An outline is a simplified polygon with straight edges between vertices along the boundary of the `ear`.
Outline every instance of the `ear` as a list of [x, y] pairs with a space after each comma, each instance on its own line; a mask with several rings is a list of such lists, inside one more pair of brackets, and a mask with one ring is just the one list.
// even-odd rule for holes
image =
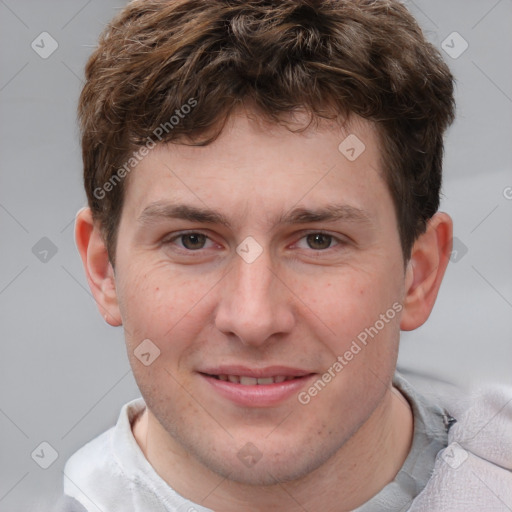
[[426, 231], [416, 241], [413, 246], [411, 256], [406, 270], [404, 308], [401, 320], [400, 329], [407, 331], [420, 327], [429, 317], [434, 305], [443, 277], [449, 261], [452, 249], [453, 224], [451, 218], [445, 213], [437, 213], [428, 222]]
[[98, 223], [93, 221], [91, 208], [84, 208], [77, 213], [75, 224], [75, 241], [82, 260], [89, 286], [101, 314], [110, 325], [117, 326], [122, 324], [115, 285], [114, 271], [109, 259], [107, 249]]

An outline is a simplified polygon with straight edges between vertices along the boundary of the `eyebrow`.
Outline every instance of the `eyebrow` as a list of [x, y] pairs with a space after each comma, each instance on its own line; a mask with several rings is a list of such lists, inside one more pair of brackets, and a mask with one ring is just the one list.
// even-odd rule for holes
[[[159, 201], [147, 206], [136, 220], [140, 224], [145, 225], [165, 219], [177, 219], [200, 223], [213, 224], [219, 224], [231, 228], [231, 222], [222, 214], [211, 209], [182, 204], [172, 204]], [[371, 216], [363, 210], [349, 205], [342, 205], [332, 204], [316, 209], [310, 209], [298, 207], [280, 215], [274, 221], [274, 225], [281, 224], [289, 225], [307, 223], [345, 221], [372, 225]]]

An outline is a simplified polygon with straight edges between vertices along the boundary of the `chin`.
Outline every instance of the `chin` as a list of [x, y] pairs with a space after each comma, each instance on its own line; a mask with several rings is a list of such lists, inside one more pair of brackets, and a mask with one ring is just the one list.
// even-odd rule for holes
[[312, 447], [310, 441], [306, 450], [303, 442], [299, 442], [296, 446], [291, 446], [283, 452], [283, 443], [278, 446], [266, 446], [259, 452], [254, 451], [253, 456], [244, 456], [243, 448], [233, 452], [226, 452], [218, 451], [205, 453], [195, 447], [191, 452], [201, 463], [211, 471], [231, 481], [250, 486], [271, 486], [284, 483], [298, 481], [304, 478], [324, 464], [336, 451], [336, 447], [327, 444]]

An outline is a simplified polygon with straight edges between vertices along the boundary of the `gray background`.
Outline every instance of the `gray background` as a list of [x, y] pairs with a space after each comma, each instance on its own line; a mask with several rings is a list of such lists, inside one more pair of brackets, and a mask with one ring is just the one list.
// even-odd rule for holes
[[[105, 325], [89, 292], [73, 238], [73, 222], [76, 211], [86, 203], [81, 184], [81, 163], [75, 112], [84, 64], [104, 24], [126, 2], [91, 0], [0, 0], [0, 231], [1, 235], [0, 304], [2, 348], [0, 362], [0, 511], [41, 510], [59, 492], [64, 462], [76, 449], [114, 423], [122, 404], [139, 395], [125, 353], [122, 330]], [[470, 47], [456, 59], [441, 51], [457, 77], [458, 117], [447, 138], [443, 208], [454, 217], [457, 249], [431, 318], [425, 326], [403, 336], [400, 357], [401, 366], [443, 378], [463, 386], [490, 381], [512, 384], [512, 97], [512, 0], [418, 0], [408, 3], [432, 42], [441, 48], [448, 35], [458, 31]], [[41, 442], [48, 442], [58, 454], [57, 460], [45, 471], [30, 456]], [[56, 51], [44, 60], [30, 45], [45, 30], [59, 43]], [[463, 48], [461, 40], [451, 35], [446, 41], [457, 54]], [[33, 456], [39, 463], [50, 462], [51, 450], [43, 447], [44, 456]], [[43, 50], [51, 48], [47, 38]]]

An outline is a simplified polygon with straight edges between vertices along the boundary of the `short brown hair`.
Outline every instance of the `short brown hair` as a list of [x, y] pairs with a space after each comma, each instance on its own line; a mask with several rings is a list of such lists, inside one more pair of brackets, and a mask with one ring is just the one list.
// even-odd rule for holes
[[123, 205], [125, 176], [136, 163], [137, 148], [149, 147], [149, 143], [185, 140], [192, 144], [206, 145], [216, 139], [234, 108], [249, 101], [260, 115], [278, 123], [285, 113], [300, 109], [309, 113], [311, 119], [345, 117], [355, 114], [375, 123], [380, 138], [383, 170], [394, 202], [404, 258], [408, 259], [414, 242], [439, 207], [444, 132], [454, 118], [453, 78], [437, 49], [427, 42], [413, 17], [398, 0], [134, 0], [108, 25], [86, 67], [86, 81], [79, 102], [85, 187], [94, 218], [101, 223], [110, 259], [114, 262], [117, 229]]

